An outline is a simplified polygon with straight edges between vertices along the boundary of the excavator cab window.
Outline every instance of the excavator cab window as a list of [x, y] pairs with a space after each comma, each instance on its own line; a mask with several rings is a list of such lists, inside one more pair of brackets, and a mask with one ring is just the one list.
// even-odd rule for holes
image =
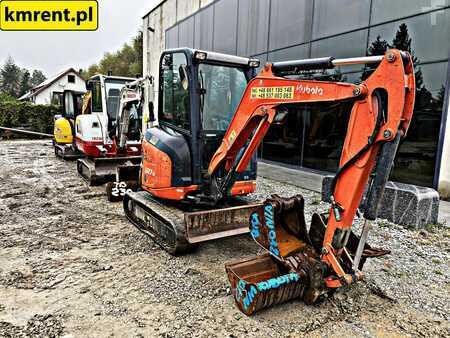
[[102, 98], [101, 87], [101, 83], [98, 81], [91, 81], [92, 93], [92, 112], [102, 112], [103, 110]]
[[201, 100], [201, 114], [203, 130], [226, 131], [242, 97], [247, 85], [247, 80], [244, 69], [211, 64], [201, 63], [198, 72], [202, 95]]
[[83, 100], [83, 94], [79, 93], [75, 93], [71, 91], [65, 91], [63, 94], [63, 116], [68, 119], [70, 120], [74, 120], [80, 113], [81, 115]]
[[64, 111], [63, 113], [65, 118], [70, 119], [74, 119], [75, 115], [75, 107], [74, 96], [72, 92], [68, 91], [64, 93]]
[[120, 93], [122, 89], [126, 84], [126, 81], [120, 80], [107, 79], [105, 82], [106, 100], [108, 119], [112, 122], [116, 121], [118, 113], [120, 98]]
[[181, 53], [174, 53], [165, 55], [162, 62], [161, 76], [162, 104], [162, 110], [160, 113], [160, 121], [190, 132], [190, 103], [187, 73], [187, 60], [185, 54]]

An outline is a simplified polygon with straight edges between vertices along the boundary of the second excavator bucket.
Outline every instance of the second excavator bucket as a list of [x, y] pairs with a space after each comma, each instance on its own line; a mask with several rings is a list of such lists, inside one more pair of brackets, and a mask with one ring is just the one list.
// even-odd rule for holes
[[[263, 255], [226, 263], [225, 268], [232, 287], [232, 292], [238, 307], [245, 315], [250, 315], [259, 310], [297, 298], [301, 298], [305, 303], [310, 304], [316, 302], [321, 295], [326, 294], [329, 290], [326, 286], [325, 279], [329, 276], [330, 270], [322, 261], [321, 256], [322, 244], [326, 229], [327, 215], [313, 214], [310, 230], [307, 229], [304, 216], [304, 198], [300, 195], [289, 198], [282, 198], [274, 194], [271, 199], [266, 200], [250, 217], [250, 233], [254, 239], [267, 253]], [[359, 239], [355, 234], [351, 233], [346, 247], [349, 257], [342, 264], [351, 268], [350, 258], [354, 256]], [[379, 257], [390, 252], [385, 250], [375, 249], [366, 244], [360, 266], [360, 270], [366, 259], [370, 257]]]
[[255, 312], [271, 306], [283, 303], [292, 299], [301, 297], [304, 290], [304, 276], [294, 272], [289, 272], [281, 265], [269, 254], [263, 255], [232, 262], [226, 264], [225, 268], [233, 289], [232, 292], [238, 307], [244, 314], [250, 315]]

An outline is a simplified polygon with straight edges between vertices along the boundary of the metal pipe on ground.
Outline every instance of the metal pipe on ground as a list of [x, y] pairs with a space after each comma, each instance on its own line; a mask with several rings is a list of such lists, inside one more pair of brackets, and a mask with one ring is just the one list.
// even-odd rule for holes
[[37, 132], [20, 129], [3, 127], [0, 126], [0, 130], [9, 131], [15, 133], [19, 133], [38, 136], [44, 137], [53, 138], [53, 135], [44, 133]]

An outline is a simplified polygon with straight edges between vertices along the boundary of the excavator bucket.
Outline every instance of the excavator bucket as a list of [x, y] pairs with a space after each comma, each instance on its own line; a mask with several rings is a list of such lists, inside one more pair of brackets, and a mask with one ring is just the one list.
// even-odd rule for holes
[[296, 298], [300, 298], [304, 290], [304, 276], [294, 272], [289, 272], [270, 255], [267, 254], [259, 256], [228, 263], [225, 266], [227, 274], [232, 286], [232, 292], [238, 308], [246, 315], [250, 315], [255, 312], [271, 306], [283, 303]]
[[[263, 205], [250, 215], [250, 232], [256, 243], [264, 249], [267, 253], [263, 255], [226, 263], [225, 268], [232, 287], [232, 293], [239, 309], [246, 315], [250, 315], [259, 310], [294, 299], [299, 298], [309, 305], [317, 301], [320, 296], [326, 294], [329, 290], [326, 286], [325, 280], [328, 267], [321, 261], [321, 250], [326, 227], [323, 216], [314, 213], [309, 231], [306, 227], [304, 216], [304, 198], [300, 195], [289, 198], [282, 198], [274, 194], [271, 199], [266, 200]], [[389, 251], [373, 248], [366, 244], [363, 253], [360, 269], [368, 257], [379, 257], [389, 253]], [[345, 249], [352, 258], [359, 242], [359, 237], [352, 233]]]

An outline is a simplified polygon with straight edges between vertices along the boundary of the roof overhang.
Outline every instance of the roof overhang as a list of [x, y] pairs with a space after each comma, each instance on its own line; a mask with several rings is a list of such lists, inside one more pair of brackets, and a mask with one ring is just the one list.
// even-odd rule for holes
[[165, 2], [168, 0], [159, 0], [156, 5], [155, 5], [141, 18], [144, 19], [148, 16], [159, 7]]

